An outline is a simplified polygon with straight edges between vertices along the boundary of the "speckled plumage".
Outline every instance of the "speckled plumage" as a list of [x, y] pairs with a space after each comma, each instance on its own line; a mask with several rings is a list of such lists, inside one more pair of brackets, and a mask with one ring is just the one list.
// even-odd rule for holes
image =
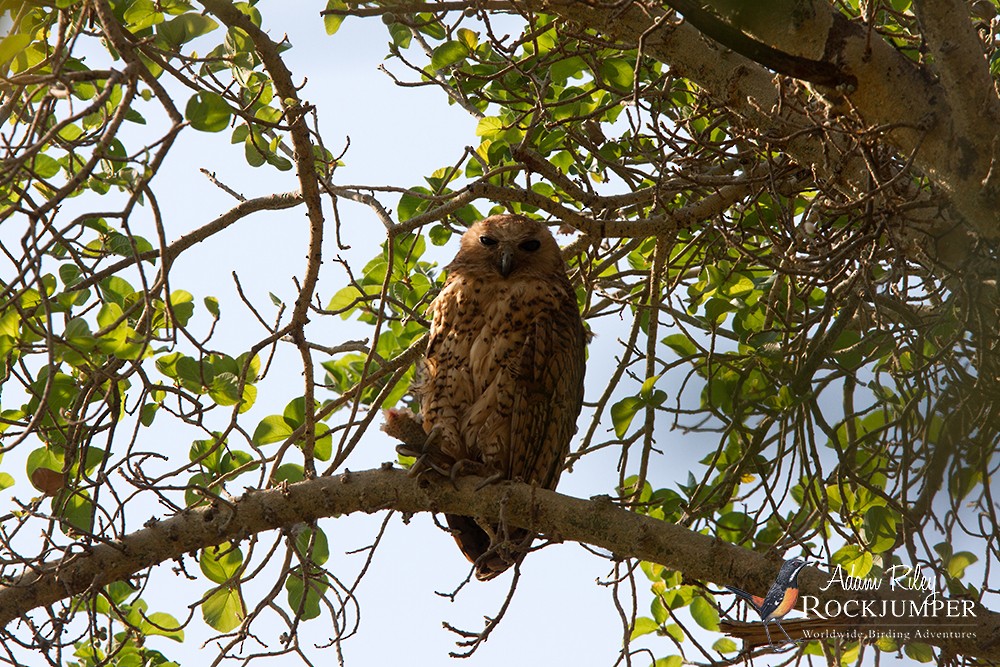
[[[432, 325], [419, 391], [424, 428], [433, 444], [429, 448], [439, 466], [449, 468], [457, 462], [484, 476], [523, 481], [553, 490], [558, 482], [582, 403], [586, 334], [558, 245], [544, 224], [516, 215], [496, 215], [474, 224], [463, 236], [460, 251], [449, 266], [448, 281], [429, 309]], [[502, 537], [496, 534], [499, 527], [481, 526], [468, 517], [448, 516], [448, 520], [464, 553], [476, 564], [477, 578], [491, 579], [522, 557], [530, 539], [529, 532], [512, 530]]]

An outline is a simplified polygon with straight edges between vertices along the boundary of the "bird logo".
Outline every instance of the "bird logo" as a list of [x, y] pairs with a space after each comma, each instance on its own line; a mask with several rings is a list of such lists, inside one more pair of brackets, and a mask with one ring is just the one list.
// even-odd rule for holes
[[780, 620], [790, 611], [794, 608], [799, 596], [799, 589], [797, 580], [799, 572], [810, 563], [801, 559], [795, 558], [784, 561], [774, 582], [764, 597], [756, 596], [737, 588], [730, 586], [724, 587], [751, 605], [763, 621], [769, 644], [774, 648], [768, 628], [768, 624], [773, 622], [781, 631], [790, 642], [795, 643], [781, 625]]

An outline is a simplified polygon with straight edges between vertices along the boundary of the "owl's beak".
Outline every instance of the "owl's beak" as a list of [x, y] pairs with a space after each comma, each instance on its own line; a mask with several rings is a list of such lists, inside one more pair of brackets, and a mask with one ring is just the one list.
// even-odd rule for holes
[[514, 261], [513, 252], [510, 248], [504, 247], [501, 250], [499, 257], [499, 270], [502, 276], [507, 278], [514, 268]]

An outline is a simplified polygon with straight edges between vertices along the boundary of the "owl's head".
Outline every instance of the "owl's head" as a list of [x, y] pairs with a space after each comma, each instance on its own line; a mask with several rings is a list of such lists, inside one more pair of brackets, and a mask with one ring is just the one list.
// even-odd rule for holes
[[565, 275], [566, 268], [557, 243], [548, 229], [543, 223], [518, 215], [500, 213], [473, 224], [463, 235], [459, 253], [449, 268], [453, 270], [473, 271], [486, 277], [492, 275], [499, 279], [512, 279], [523, 276], [540, 276]]

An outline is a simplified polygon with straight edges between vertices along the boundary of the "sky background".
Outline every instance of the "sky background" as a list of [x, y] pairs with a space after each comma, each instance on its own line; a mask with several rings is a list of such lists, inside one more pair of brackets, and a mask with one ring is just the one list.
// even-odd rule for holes
[[[470, 567], [448, 535], [434, 527], [430, 515], [420, 514], [405, 525], [399, 515], [392, 517], [365, 579], [355, 592], [360, 605], [358, 632], [341, 646], [347, 665], [467, 664], [481, 667], [554, 664], [613, 665], [622, 644], [623, 627], [608, 584], [612, 563], [574, 543], [555, 545], [530, 555], [523, 565], [518, 591], [501, 625], [470, 660], [459, 664], [448, 657], [456, 638], [441, 622], [474, 631], [482, 629], [483, 617], [496, 615], [508, 591], [509, 573], [489, 583], [470, 582], [454, 602], [435, 593], [452, 591], [467, 575]], [[266, 0], [258, 5], [273, 39], [287, 35], [293, 47], [282, 55], [301, 88], [300, 97], [316, 106], [325, 146], [337, 155], [350, 137], [350, 148], [335, 176], [336, 184], [414, 186], [438, 168], [455, 163], [466, 145], [477, 146], [476, 121], [435, 87], [401, 88], [377, 68], [384, 63], [404, 78], [413, 79], [400, 65], [386, 61], [388, 34], [380, 19], [347, 19], [336, 36], [326, 36], [319, 13], [325, 3]], [[223, 313], [210, 347], [236, 355], [266, 335], [238, 298], [232, 275], [236, 271], [247, 296], [267, 319], [275, 314], [269, 292], [291, 305], [297, 295], [292, 278], [303, 274], [307, 243], [305, 208], [257, 213], [183, 254], [171, 272], [171, 288], [192, 291], [199, 308], [191, 329], [206, 333], [210, 324], [200, 300], [209, 295], [218, 297]], [[182, 132], [155, 184], [169, 242], [205, 224], [237, 203], [198, 170], [204, 169], [247, 198], [299, 189], [294, 173], [247, 166], [241, 145], [229, 144], [229, 131], [210, 135], [189, 129]], [[370, 209], [341, 199], [342, 235], [350, 250], [337, 250], [331, 229], [327, 236], [319, 293], [323, 304], [344, 284], [345, 274], [333, 260], [339, 254], [357, 271], [377, 253], [386, 234]], [[367, 555], [348, 553], [371, 544], [385, 517], [381, 515], [334, 518], [320, 522], [331, 544], [328, 568], [350, 585]], [[649, 476], [658, 487], [676, 485], [716, 444], [716, 438], [668, 431], [662, 418], [655, 442], [664, 455], [653, 459]], [[301, 363], [293, 346], [280, 346], [253, 408], [242, 421], [249, 430], [265, 415], [280, 413], [288, 401], [302, 394]], [[204, 579], [190, 583], [166, 563], [154, 569], [145, 596], [152, 611], [166, 611], [184, 620], [187, 607], [208, 588]], [[560, 481], [560, 492], [583, 498], [612, 492], [618, 480], [617, 449], [586, 456]], [[589, 351], [587, 400], [594, 401], [606, 385], [629, 323], [602, 317]], [[218, 653], [204, 642], [216, 633], [196, 618], [187, 628], [184, 646], [156, 637], [148, 643], [183, 665], [208, 664]], [[185, 457], [194, 435], [162, 415], [142, 437], [145, 447]], [[309, 339], [330, 345], [371, 336], [369, 327], [333, 316], [311, 318]], [[371, 468], [395, 459], [394, 443], [372, 427], [349, 462], [351, 470]], [[649, 635], [632, 645], [654, 649], [633, 659], [641, 667], [674, 651], [669, 639]], [[332, 633], [326, 615], [302, 625], [303, 646], [328, 644]], [[130, 149], [156, 138], [164, 118], [149, 117], [150, 126], [126, 125]], [[137, 234], [154, 237], [148, 208], [138, 208], [129, 223]], [[647, 579], [638, 573], [637, 616], [649, 615], [650, 594]], [[270, 568], [248, 590], [248, 603], [272, 585], [277, 568]], [[145, 516], [131, 508], [131, 531], [151, 516], [163, 517], [168, 510], [149, 502]], [[428, 257], [443, 265], [456, 252], [458, 238], [442, 249], [428, 245]], [[282, 624], [255, 626], [261, 640], [275, 648]], [[317, 664], [336, 664], [335, 650], [308, 652]], [[23, 471], [23, 450], [6, 456], [2, 465]], [[0, 502], [30, 494], [23, 484], [0, 493]], [[111, 209], [109, 203], [82, 199], [66, 205]], [[0, 230], [0, 242], [13, 242], [18, 231], [9, 225]], [[190, 92], [170, 82], [182, 110]], [[271, 665], [301, 664], [293, 655], [267, 661]], [[95, 50], [88, 64], [99, 67], [107, 56]], [[623, 590], [620, 601], [631, 616], [631, 595]], [[674, 400], [669, 376], [658, 385]], [[639, 385], [626, 382], [619, 394], [633, 393]], [[381, 200], [392, 208], [398, 200], [394, 194]], [[721, 636], [703, 634], [706, 647]], [[248, 641], [245, 654], [263, 649]], [[661, 337], [674, 332], [663, 322]], [[187, 568], [194, 573], [198, 566], [188, 558]], [[319, 391], [320, 400], [334, 397]]]

